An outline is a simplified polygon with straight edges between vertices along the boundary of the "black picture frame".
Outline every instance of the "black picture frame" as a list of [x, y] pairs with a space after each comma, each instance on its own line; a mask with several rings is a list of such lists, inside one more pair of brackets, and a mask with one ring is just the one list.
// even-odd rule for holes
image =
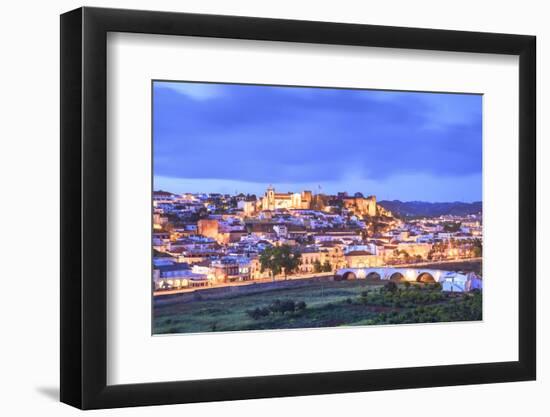
[[[61, 401], [79, 408], [88, 409], [276, 397], [533, 380], [536, 376], [536, 155], [535, 131], [536, 85], [536, 38], [531, 36], [349, 24], [196, 14], [95, 8], [84, 7], [61, 15], [61, 348]], [[106, 41], [108, 32], [121, 32], [329, 44], [515, 55], [519, 56], [519, 275], [519, 361], [506, 362], [264, 376], [107, 386], [107, 304], [106, 248], [107, 230], [107, 180]]]

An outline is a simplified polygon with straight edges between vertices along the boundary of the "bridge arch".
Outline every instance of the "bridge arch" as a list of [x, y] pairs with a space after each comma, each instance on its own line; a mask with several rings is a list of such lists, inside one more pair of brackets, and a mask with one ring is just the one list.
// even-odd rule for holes
[[436, 281], [432, 274], [428, 272], [421, 272], [417, 277], [416, 281], [418, 282], [429, 283], [435, 283]]
[[342, 277], [344, 281], [345, 280], [352, 280], [357, 279], [356, 273], [349, 271], [345, 273], [344, 273]]
[[381, 280], [381, 276], [378, 272], [374, 271], [372, 271], [366, 275], [366, 280], [372, 281], [376, 281]]
[[390, 275], [390, 281], [394, 281], [396, 282], [403, 281], [405, 280], [405, 276], [400, 272], [397, 271]]

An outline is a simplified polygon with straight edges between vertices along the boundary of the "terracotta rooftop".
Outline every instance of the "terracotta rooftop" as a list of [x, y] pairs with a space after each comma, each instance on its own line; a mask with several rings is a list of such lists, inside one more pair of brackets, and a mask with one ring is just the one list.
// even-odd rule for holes
[[358, 250], [356, 251], [352, 251], [347, 253], [345, 256], [368, 256], [372, 255], [372, 253], [367, 251], [362, 250]]

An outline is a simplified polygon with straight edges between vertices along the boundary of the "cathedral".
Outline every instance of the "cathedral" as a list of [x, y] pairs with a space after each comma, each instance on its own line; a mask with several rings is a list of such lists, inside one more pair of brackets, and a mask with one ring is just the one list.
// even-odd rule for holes
[[259, 201], [262, 210], [291, 209], [310, 209], [313, 197], [312, 192], [310, 191], [303, 191], [300, 193], [276, 193], [274, 187], [269, 186], [264, 195]]

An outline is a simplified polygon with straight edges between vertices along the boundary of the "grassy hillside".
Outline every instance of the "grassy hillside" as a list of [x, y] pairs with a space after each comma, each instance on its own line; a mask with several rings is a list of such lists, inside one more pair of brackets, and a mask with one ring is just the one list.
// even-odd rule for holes
[[[305, 287], [268, 291], [261, 293], [245, 295], [235, 295], [215, 300], [200, 300], [181, 302], [162, 303], [156, 302], [154, 308], [154, 334], [275, 329], [327, 327], [342, 326], [472, 320], [481, 320], [481, 294], [445, 294], [431, 285], [415, 284], [411, 286], [401, 284], [396, 288], [384, 288], [385, 283], [357, 280], [337, 282], [313, 282]], [[295, 308], [283, 310], [288, 305]]]

